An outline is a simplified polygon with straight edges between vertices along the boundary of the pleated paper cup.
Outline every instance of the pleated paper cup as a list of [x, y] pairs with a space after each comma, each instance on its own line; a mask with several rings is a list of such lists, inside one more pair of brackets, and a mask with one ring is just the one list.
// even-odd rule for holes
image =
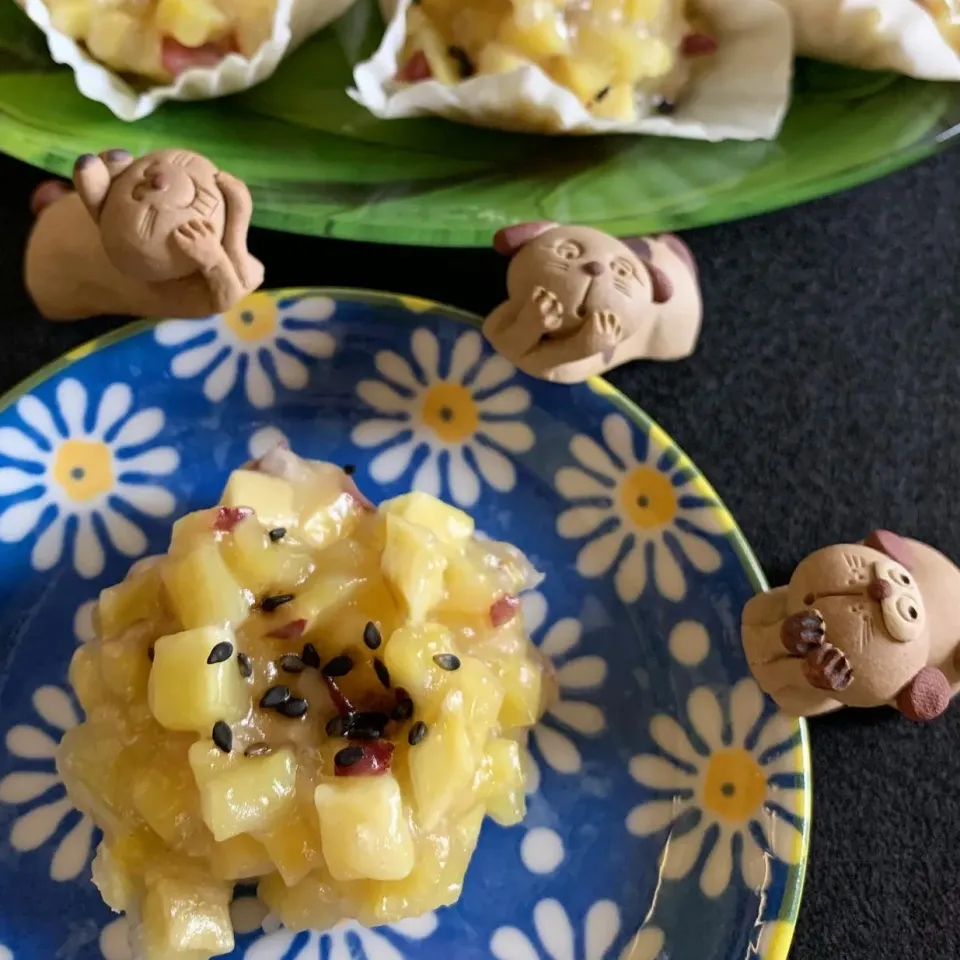
[[532, 65], [501, 75], [477, 75], [452, 86], [430, 79], [407, 85], [395, 82], [407, 31], [407, 14], [413, 0], [384, 0], [395, 7], [382, 42], [373, 57], [355, 67], [352, 97], [382, 119], [435, 115], [466, 123], [512, 130], [559, 134], [621, 133], [651, 135], [713, 141], [771, 139], [776, 136], [788, 107], [793, 60], [793, 42], [789, 16], [776, 0], [704, 0], [699, 7], [715, 31], [719, 46], [708, 67], [694, 76], [671, 116], [649, 115], [628, 124], [594, 117], [575, 95]]
[[799, 54], [859, 67], [890, 70], [921, 79], [938, 80], [960, 80], [960, 55], [941, 33], [933, 16], [916, 0], [779, 0], [793, 17]]
[[90, 56], [78, 42], [53, 27], [49, 11], [43, 0], [20, 0], [27, 15], [45, 34], [51, 55], [56, 62], [70, 66], [74, 73], [78, 89], [86, 98], [105, 104], [119, 119], [134, 121], [150, 115], [164, 102], [174, 100], [187, 101], [213, 99], [245, 90], [271, 76], [283, 58], [314, 32], [342, 15], [355, 0], [278, 0], [273, 17], [270, 36], [250, 59], [236, 53], [228, 54], [216, 67], [197, 67], [186, 70], [171, 84], [137, 89], [122, 77]]

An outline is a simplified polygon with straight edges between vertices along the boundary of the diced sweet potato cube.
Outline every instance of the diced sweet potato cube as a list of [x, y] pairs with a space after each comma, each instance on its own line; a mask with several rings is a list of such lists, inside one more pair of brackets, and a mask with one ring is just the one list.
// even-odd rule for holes
[[408, 876], [416, 861], [413, 840], [404, 812], [400, 786], [392, 775], [387, 774], [376, 777], [341, 778], [331, 783], [320, 784], [314, 793], [319, 816], [323, 857], [332, 876], [338, 880], [398, 880]]
[[444, 573], [447, 563], [447, 557], [439, 547], [439, 542], [426, 527], [411, 523], [396, 515], [388, 514], [386, 518], [387, 539], [381, 562], [382, 571], [398, 598], [406, 604], [410, 619], [414, 622], [423, 622], [432, 609], [442, 600], [444, 593]]
[[216, 840], [220, 842], [243, 833], [263, 832], [272, 828], [294, 805], [297, 765], [292, 749], [282, 749], [265, 756], [240, 758], [225, 772], [200, 785], [201, 808], [205, 822]]
[[218, 719], [230, 724], [240, 720], [249, 708], [249, 692], [240, 674], [234, 655], [220, 662], [208, 663], [213, 649], [222, 643], [235, 643], [232, 632], [226, 628], [204, 627], [160, 638], [154, 646], [154, 658], [149, 680], [149, 703], [152, 714], [162, 726], [170, 730], [208, 734]]
[[162, 569], [162, 577], [172, 608], [185, 630], [199, 627], [229, 625], [240, 622], [247, 616], [250, 606], [250, 596], [238, 583], [227, 566], [216, 544], [211, 542], [192, 550], [180, 559], [170, 560]]

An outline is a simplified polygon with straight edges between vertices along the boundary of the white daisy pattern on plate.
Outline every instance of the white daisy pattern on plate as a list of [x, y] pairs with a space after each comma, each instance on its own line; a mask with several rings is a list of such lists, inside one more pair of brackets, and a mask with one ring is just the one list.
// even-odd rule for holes
[[336, 347], [335, 337], [321, 327], [335, 312], [335, 302], [326, 296], [277, 296], [266, 292], [255, 292], [225, 313], [198, 320], [168, 320], [156, 326], [155, 337], [159, 344], [179, 350], [170, 362], [170, 373], [179, 380], [203, 376], [203, 394], [213, 403], [219, 402], [228, 396], [242, 378], [246, 397], [255, 408], [263, 409], [275, 404], [277, 383], [289, 390], [302, 390], [309, 381], [309, 362], [332, 357]]
[[289, 442], [285, 434], [277, 428], [272, 426], [265, 426], [255, 431], [251, 436], [248, 442], [248, 449], [251, 459], [258, 459], [281, 445], [290, 446]]
[[562, 864], [566, 856], [563, 840], [558, 832], [548, 827], [534, 827], [526, 833], [521, 844], [520, 852], [521, 860], [528, 871], [536, 875], [548, 875], [555, 872]]
[[[498, 493], [509, 493], [516, 485], [516, 468], [508, 455], [528, 452], [536, 442], [533, 430], [521, 419], [531, 405], [531, 396], [523, 387], [510, 383], [517, 371], [509, 362], [496, 355], [484, 355], [481, 335], [472, 330], [462, 333], [454, 342], [445, 374], [441, 372], [441, 350], [436, 335], [420, 327], [411, 336], [412, 363], [392, 350], [379, 351], [373, 360], [382, 379], [360, 381], [356, 393], [378, 415], [355, 426], [352, 441], [362, 448], [381, 448], [369, 465], [371, 477], [381, 485], [398, 480], [424, 448], [427, 455], [413, 476], [412, 487], [439, 496], [445, 471], [452, 499], [461, 506], [473, 507], [481, 496], [481, 480]], [[442, 460], [446, 460], [446, 471], [441, 470]]]
[[[547, 619], [547, 601], [541, 592], [534, 591], [521, 598], [527, 631], [554, 666], [558, 697], [531, 733], [531, 738], [544, 762], [557, 773], [574, 774], [582, 770], [582, 757], [575, 738], [596, 736], [604, 731], [606, 724], [604, 713], [598, 705], [581, 698], [600, 690], [607, 676], [607, 665], [603, 658], [594, 654], [576, 655], [575, 651], [582, 637], [582, 625], [575, 618], [563, 618], [550, 625], [541, 636], [541, 631]], [[533, 794], [539, 787], [540, 775], [536, 763], [528, 763], [527, 791]]]
[[661, 957], [665, 941], [665, 935], [661, 929], [653, 925], [645, 924], [627, 944], [620, 956], [620, 960], [657, 960]]
[[[661, 877], [677, 881], [691, 873], [707, 841], [708, 831], [716, 836], [699, 877], [700, 890], [709, 898], [719, 897], [730, 885], [734, 871], [734, 837], [741, 837], [740, 873], [748, 888], [762, 892], [769, 883], [771, 856], [791, 866], [802, 857], [802, 837], [797, 825], [803, 821], [804, 791], [799, 785], [786, 785], [802, 768], [796, 744], [797, 722], [778, 712], [762, 721], [765, 698], [751, 677], [738, 682], [731, 692], [729, 710], [730, 738], [724, 741], [725, 714], [716, 695], [707, 687], [697, 687], [688, 698], [687, 717], [697, 740], [691, 739], [678, 721], [665, 714], [657, 714], [650, 723], [650, 734], [661, 753], [635, 756], [628, 766], [633, 779], [655, 793], [653, 798], [635, 807], [629, 814], [625, 825], [636, 836], [667, 835], [661, 863]], [[692, 819], [694, 824], [684, 833], [679, 818]]]
[[577, 571], [586, 578], [599, 578], [615, 567], [614, 583], [618, 595], [624, 603], [634, 603], [652, 579], [661, 596], [679, 603], [687, 593], [686, 579], [678, 554], [699, 571], [710, 574], [719, 569], [722, 557], [706, 535], [724, 535], [734, 527], [732, 519], [707, 483], [670, 442], [661, 429], [653, 425], [647, 434], [636, 433], [623, 415], [609, 413], [602, 422], [603, 445], [581, 433], [571, 441], [570, 450], [579, 466], [560, 468], [555, 480], [559, 493], [574, 505], [559, 515], [556, 529], [563, 539], [586, 540], [577, 557]]
[[[438, 928], [437, 914], [431, 912], [420, 917], [404, 920], [375, 929], [368, 929], [352, 921], [345, 921], [323, 933], [299, 934], [283, 929], [268, 934], [248, 947], [243, 960], [313, 960], [321, 956], [328, 960], [404, 960], [408, 955], [403, 947], [404, 940], [413, 943], [428, 939]], [[264, 919], [264, 930], [274, 928], [271, 914]]]
[[582, 934], [576, 931], [563, 905], [555, 899], [545, 899], [537, 903], [533, 912], [533, 922], [536, 935], [536, 943], [517, 927], [502, 926], [493, 933], [489, 949], [497, 960], [590, 960], [615, 960], [611, 949], [619, 933], [621, 924], [619, 908], [614, 902], [607, 900], [598, 901], [591, 906], [585, 917]]
[[129, 920], [126, 916], [122, 916], [109, 922], [102, 930], [99, 937], [99, 945], [103, 960], [133, 960], [134, 956], [131, 944], [130, 936], [131, 932]]
[[94, 612], [98, 603], [97, 598], [83, 602], [76, 610], [73, 621], [74, 635], [77, 643], [86, 643], [95, 639]]
[[0, 454], [14, 463], [0, 467], [0, 496], [16, 496], [0, 516], [0, 543], [17, 543], [34, 533], [39, 533], [31, 552], [31, 565], [40, 572], [54, 568], [64, 553], [73, 526], [73, 566], [83, 578], [98, 577], [105, 565], [104, 544], [95, 520], [102, 525], [106, 541], [123, 555], [137, 558], [147, 549], [147, 539], [140, 527], [116, 506], [151, 517], [166, 517], [175, 510], [175, 498], [167, 489], [150, 481], [171, 475], [179, 466], [179, 454], [169, 446], [151, 446], [165, 426], [165, 414], [157, 407], [133, 412], [133, 392], [127, 384], [112, 383], [102, 392], [90, 427], [88, 390], [72, 377], [58, 383], [53, 409], [30, 394], [20, 399], [15, 406], [24, 428], [0, 427]]
[[[35, 711], [46, 727], [56, 732], [56, 739], [40, 725], [23, 724], [12, 727], [6, 734], [5, 742], [7, 750], [22, 763], [22, 768], [6, 775], [0, 782], [0, 803], [25, 809], [13, 819], [9, 839], [11, 847], [20, 853], [38, 850], [52, 838], [64, 820], [77, 812], [68, 798], [55, 765], [55, 753], [60, 736], [80, 723], [77, 712], [69, 695], [60, 687], [44, 686], [35, 691], [32, 700]], [[94, 824], [83, 814], [57, 844], [50, 866], [50, 877], [57, 882], [72, 880], [79, 876], [88, 862], [92, 848]]]
[[13, 960], [14, 955], [8, 948], [1, 944], [0, 945], [0, 960]]

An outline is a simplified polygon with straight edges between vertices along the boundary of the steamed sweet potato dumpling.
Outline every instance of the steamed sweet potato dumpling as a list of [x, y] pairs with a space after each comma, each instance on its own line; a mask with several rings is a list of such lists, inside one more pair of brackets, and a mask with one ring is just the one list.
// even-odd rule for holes
[[411, 493], [373, 508], [343, 470], [278, 450], [232, 474], [218, 506], [185, 516], [175, 525], [168, 555], [137, 564], [124, 582], [101, 593], [96, 640], [77, 650], [69, 675], [87, 719], [64, 737], [57, 760], [70, 796], [104, 831], [93, 875], [108, 905], [138, 918], [138, 948], [144, 960], [204, 960], [234, 947], [228, 907], [235, 881], [257, 879], [264, 902], [291, 928], [325, 928], [347, 917], [371, 925], [412, 917], [457, 900], [485, 815], [506, 826], [518, 823], [525, 813], [521, 744], [549, 697], [542, 663], [526, 635], [517, 595], [535, 582], [535, 573], [520, 552], [505, 544], [475, 540], [472, 518], [428, 495]]
[[105, 4], [99, 0], [45, 0], [54, 27], [84, 45], [92, 57], [115, 71], [139, 75], [154, 81], [168, 82], [190, 67], [211, 67], [232, 51], [250, 58], [270, 35], [277, 0], [117, 0]]
[[949, 44], [960, 53], [960, 0], [914, 0], [922, 7], [929, 12], [934, 19], [940, 31]]
[[649, 99], [660, 112], [671, 112], [689, 79], [696, 60], [713, 53], [717, 46], [707, 27], [685, 0], [593, 0], [571, 3], [564, 0], [423, 0], [408, 10], [408, 34], [397, 79], [403, 84], [432, 79], [454, 85], [476, 74], [503, 74], [529, 64], [537, 65], [557, 83], [573, 92], [595, 117], [629, 122], [638, 118], [638, 102]]

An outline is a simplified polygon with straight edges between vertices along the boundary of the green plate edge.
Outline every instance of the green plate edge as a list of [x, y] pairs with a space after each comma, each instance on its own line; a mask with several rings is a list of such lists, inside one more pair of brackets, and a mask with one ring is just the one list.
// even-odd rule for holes
[[[806, 720], [798, 718], [804, 790], [800, 860], [790, 869], [777, 922], [779, 926], [766, 951], [758, 960], [786, 960], [792, 940], [802, 898], [810, 849], [813, 809], [813, 781], [809, 734]], [[418, 315], [429, 311], [444, 317], [473, 325], [479, 329], [483, 321], [480, 316], [450, 305], [394, 293], [357, 288], [303, 287], [274, 291], [289, 295], [307, 293], [343, 300], [401, 307], [414, 323]], [[40, 385], [87, 356], [152, 328], [162, 318], [152, 318], [135, 321], [91, 340], [63, 354], [0, 395], [0, 411], [5, 410]], [[593, 391], [607, 399], [624, 415], [647, 434], [654, 428], [663, 429], [637, 404], [602, 377], [596, 377], [587, 382]], [[758, 593], [768, 591], [769, 585], [761, 566], [735, 517], [727, 511], [732, 523], [727, 536], [754, 590]], [[664, 431], [667, 441], [712, 490], [709, 480], [670, 435]], [[416, 313], [408, 306], [411, 299], [417, 303]]]
[[346, 15], [286, 59], [273, 77], [247, 92], [213, 102], [168, 104], [144, 120], [128, 125], [77, 92], [71, 71], [51, 63], [44, 39], [10, 0], [0, 1], [0, 151], [59, 175], [69, 175], [76, 155], [122, 145], [137, 154], [173, 144], [198, 150], [248, 182], [255, 196], [255, 224], [283, 231], [347, 239], [410, 245], [484, 247], [499, 227], [519, 220], [554, 219], [588, 224], [621, 236], [695, 227], [742, 218], [817, 198], [877, 178], [936, 153], [960, 131], [960, 85], [927, 83], [884, 73], [873, 73], [798, 60], [792, 107], [777, 141], [707, 143], [659, 138], [615, 137], [535, 137], [473, 128], [433, 118], [380, 122], [347, 96], [352, 64], [375, 48], [381, 27], [375, 0], [359, 0]]

